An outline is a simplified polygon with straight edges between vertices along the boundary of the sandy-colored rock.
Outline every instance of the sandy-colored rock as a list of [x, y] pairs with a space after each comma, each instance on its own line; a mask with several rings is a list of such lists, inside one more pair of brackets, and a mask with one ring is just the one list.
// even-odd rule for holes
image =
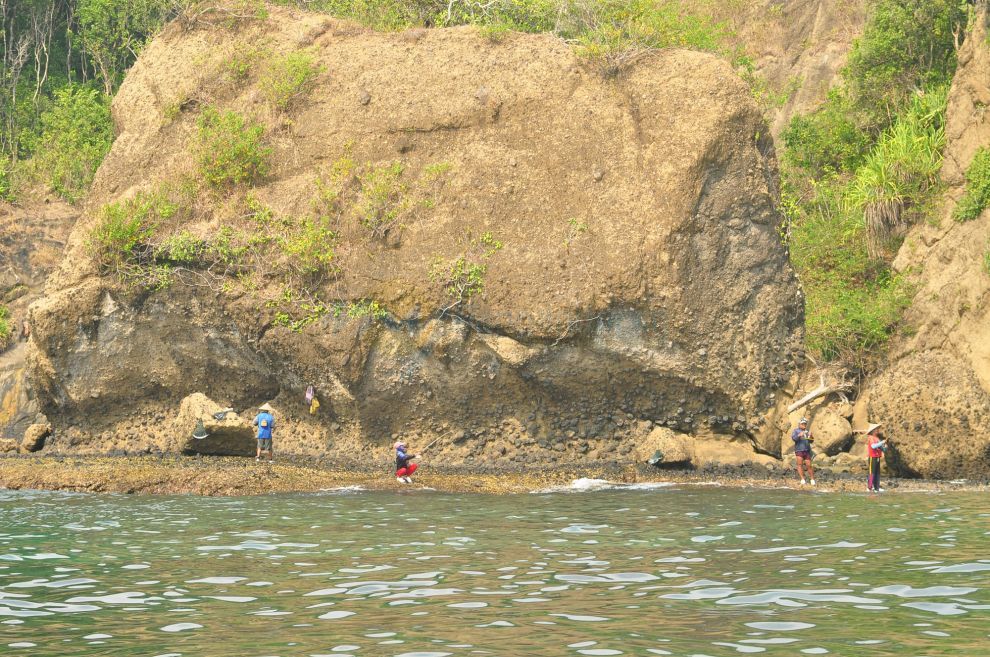
[[[874, 380], [871, 385], [870, 415], [874, 422], [883, 422], [885, 434], [891, 439], [892, 445], [886, 456], [887, 464], [898, 474], [943, 478], [985, 476], [990, 469], [990, 397], [964, 363], [941, 350], [914, 354], [901, 359]], [[933, 380], [933, 373], [938, 373], [937, 384]]]
[[655, 427], [649, 434], [636, 448], [636, 458], [638, 462], [644, 463], [652, 459], [655, 453], [659, 451], [662, 456], [661, 465], [682, 465], [691, 462], [693, 451], [692, 438], [679, 434], [666, 427]]
[[817, 411], [814, 416], [809, 427], [814, 439], [813, 446], [814, 450], [830, 455], [834, 455], [848, 447], [853, 439], [853, 435], [851, 425], [847, 419], [833, 410], [833, 407], [829, 406]]
[[858, 397], [853, 407], [853, 412], [851, 421], [851, 425], [854, 432], [864, 431], [871, 423], [869, 415], [869, 390], [865, 389]]
[[12, 439], [5, 439], [0, 439], [0, 453], [18, 452], [18, 442]]
[[861, 457], [848, 453], [843, 452], [838, 454], [834, 458], [832, 467], [833, 471], [842, 472], [857, 473], [866, 471], [866, 461], [865, 456]]
[[[227, 412], [222, 420], [215, 419], [214, 414], [221, 410], [221, 406], [201, 393], [195, 393], [182, 400], [173, 428], [178, 441], [177, 451], [184, 453], [194, 453], [216, 455], [249, 456], [256, 454], [257, 442], [254, 428], [249, 419], [241, 418], [236, 412]], [[192, 436], [200, 420], [207, 434], [206, 438], [198, 439]]]
[[20, 444], [20, 448], [22, 452], [34, 452], [38, 451], [44, 447], [45, 441], [50, 434], [52, 428], [50, 424], [35, 423], [28, 426]]
[[853, 40], [861, 34], [869, 3], [864, 0], [750, 0], [744, 3], [724, 2], [706, 5], [706, 10], [714, 12], [716, 19], [727, 20], [753, 60], [767, 87], [759, 92], [779, 98], [776, 103], [770, 98], [764, 99], [770, 107], [773, 136], [778, 137], [793, 116], [813, 111], [825, 98], [828, 91], [838, 79]]
[[523, 365], [531, 358], [539, 353], [537, 349], [528, 347], [509, 337], [485, 334], [482, 334], [478, 337], [491, 349], [495, 352], [502, 361], [517, 367]]
[[[392, 433], [434, 434], [439, 425], [464, 427], [474, 439], [495, 434], [507, 419], [524, 418], [526, 437], [576, 449], [587, 439], [618, 442], [627, 436], [618, 419], [662, 424], [680, 432], [706, 431], [749, 440], [750, 422], [776, 403], [770, 396], [794, 370], [802, 338], [803, 300], [779, 239], [774, 154], [760, 110], [728, 62], [707, 54], [670, 49], [641, 58], [618, 76], [606, 77], [550, 35], [511, 35], [494, 45], [471, 27], [424, 31], [412, 40], [293, 9], [271, 6], [268, 18], [227, 29], [186, 31], [173, 24], [144, 49], [113, 102], [118, 139], [97, 174], [85, 213], [69, 240], [65, 262], [32, 312], [45, 411], [57, 428], [75, 423], [82, 434], [62, 450], [95, 449], [127, 430], [134, 436], [125, 449], [140, 449], [145, 428], [162, 435], [178, 402], [197, 390], [240, 408], [273, 398], [284, 411], [282, 449], [307, 454], [369, 450], [387, 459]], [[302, 217], [312, 209], [316, 180], [346, 153], [360, 170], [396, 164], [411, 212], [386, 240], [373, 236], [354, 211], [340, 212], [334, 263], [339, 272], [304, 295], [347, 303], [373, 299], [389, 311], [386, 321], [331, 312], [297, 332], [275, 321], [285, 284], [279, 277], [224, 286], [174, 284], [166, 290], [135, 292], [98, 273], [87, 241], [102, 206], [195, 171], [189, 137], [204, 106], [232, 109], [265, 122], [274, 168], [250, 193], [280, 216]], [[241, 85], [225, 83], [225, 65], [234, 50], [288, 50], [304, 46], [321, 70], [308, 97], [299, 97], [286, 116], [273, 112], [258, 89], [257, 70]], [[226, 196], [203, 192], [191, 217], [182, 212], [164, 229], [214, 235], [223, 225], [238, 231], [257, 230], [239, 189]], [[430, 272], [434, 262], [480, 257], [485, 283], [475, 295], [455, 301]], [[311, 417], [300, 400], [307, 384], [322, 391], [320, 414]], [[178, 95], [198, 102], [169, 122], [162, 119]], [[478, 256], [478, 238], [487, 231], [503, 248]], [[437, 185], [423, 182], [438, 165], [448, 171]]]
[[990, 14], [985, 3], [980, 3], [969, 24], [965, 41], [959, 51], [957, 72], [952, 83], [946, 115], [946, 145], [941, 176], [946, 183], [953, 186], [963, 185], [965, 171], [977, 150], [990, 144], [990, 117], [986, 117], [986, 108], [990, 103], [990, 28]]
[[691, 462], [694, 467], [700, 468], [710, 464], [739, 465], [749, 462], [764, 465], [777, 463], [776, 459], [770, 456], [756, 453], [748, 442], [731, 441], [715, 439], [696, 438], [693, 442]]

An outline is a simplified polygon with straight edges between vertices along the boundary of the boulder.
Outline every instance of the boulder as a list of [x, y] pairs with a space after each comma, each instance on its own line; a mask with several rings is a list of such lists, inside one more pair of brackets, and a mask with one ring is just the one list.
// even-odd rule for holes
[[814, 439], [813, 446], [814, 450], [829, 455], [834, 455], [847, 448], [853, 440], [852, 428], [848, 420], [834, 410], [831, 405], [818, 411], [811, 421], [810, 429]]
[[656, 427], [649, 434], [636, 448], [636, 461], [646, 463], [658, 452], [662, 455], [661, 465], [685, 465], [691, 462], [692, 456], [691, 443], [692, 439], [688, 436], [678, 434], [666, 427]]
[[965, 363], [944, 351], [929, 351], [904, 357], [872, 381], [869, 409], [872, 422], [883, 422], [885, 435], [892, 441], [885, 460], [893, 472], [903, 476], [922, 476], [930, 478], [985, 477], [990, 468], [990, 396]]
[[[179, 448], [180, 452], [215, 455], [251, 456], [256, 453], [257, 445], [254, 428], [249, 420], [241, 418], [237, 413], [227, 412], [221, 421], [213, 416], [221, 410], [221, 406], [201, 393], [193, 393], [182, 400], [175, 424], [175, 434], [180, 441]], [[208, 437], [199, 439], [192, 436], [200, 421]]]
[[35, 452], [41, 450], [44, 446], [46, 438], [50, 435], [52, 428], [50, 424], [35, 423], [28, 426], [21, 441], [20, 448], [22, 452]]
[[845, 401], [847, 402], [839, 402], [833, 405], [832, 411], [838, 415], [848, 420], [851, 420], [854, 414], [854, 407], [852, 403]]
[[[617, 417], [660, 422], [682, 433], [707, 425], [738, 431], [778, 401], [772, 394], [789, 378], [802, 350], [804, 301], [781, 239], [775, 156], [762, 111], [728, 61], [708, 53], [666, 48], [629, 62], [620, 76], [604, 76], [555, 35], [517, 34], [493, 44], [472, 27], [426, 30], [416, 40], [295, 9], [271, 6], [260, 24], [205, 32], [171, 24], [146, 45], [114, 99], [115, 147], [104, 160], [65, 251], [64, 264], [32, 308], [32, 342], [39, 354], [31, 375], [43, 385], [46, 412], [58, 431], [74, 421], [87, 433], [116, 435], [138, 413], [171, 414], [175, 402], [196, 391], [239, 407], [311, 384], [332, 399], [314, 420], [300, 404], [284, 403], [285, 419], [306, 423], [306, 430], [275, 437], [282, 450], [344, 454], [356, 444], [372, 445], [394, 432], [427, 431], [440, 422], [476, 431], [521, 417], [551, 433], [615, 437]], [[195, 276], [177, 276], [174, 285], [138, 293], [100, 270], [88, 241], [105, 205], [164, 188], [177, 190], [180, 174], [198, 166], [189, 140], [205, 107], [232, 108], [264, 124], [265, 145], [273, 149], [270, 175], [253, 185], [252, 194], [278, 221], [309, 218], [322, 185], [332, 186], [341, 219], [332, 275], [307, 276], [291, 285], [293, 295], [275, 303], [267, 282], [285, 274], [296, 282], [302, 269], [283, 249], [263, 250], [273, 270], [257, 281], [217, 280], [206, 286]], [[286, 115], [270, 111], [259, 86], [268, 62], [237, 86], [220, 84], [231, 52], [271, 50], [273, 60], [303, 46], [320, 72]], [[203, 197], [204, 205], [174, 213], [161, 227], [160, 236], [186, 231], [201, 238], [229, 228], [234, 252], [263, 236], [241, 193]], [[365, 184], [379, 176], [389, 185], [388, 202], [399, 214], [387, 240], [361, 220], [371, 207]], [[338, 299], [351, 311], [372, 299], [388, 316], [313, 310], [313, 298]], [[330, 410], [353, 431], [354, 443], [336, 441], [322, 421]], [[180, 97], [197, 101], [162, 130], [162, 118]], [[354, 176], [338, 189], [331, 172], [348, 160]], [[465, 289], [464, 269], [481, 278]], [[196, 424], [181, 427], [183, 440]]]
[[8, 453], [12, 452], [16, 453], [18, 450], [18, 445], [16, 441], [12, 439], [0, 439], [0, 453]]
[[843, 452], [836, 455], [833, 461], [832, 470], [836, 472], [853, 473], [865, 472], [866, 468], [866, 464], [865, 457], [860, 458], [852, 454]]
[[693, 450], [691, 462], [695, 468], [700, 468], [710, 464], [727, 465], [742, 465], [750, 462], [764, 465], [775, 464], [777, 460], [770, 456], [756, 453], [748, 442], [743, 442], [713, 438], [696, 438], [693, 442]]

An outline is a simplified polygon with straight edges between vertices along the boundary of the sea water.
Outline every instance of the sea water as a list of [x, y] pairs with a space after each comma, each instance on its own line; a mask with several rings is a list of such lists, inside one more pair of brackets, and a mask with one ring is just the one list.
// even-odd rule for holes
[[617, 491], [585, 482], [574, 489], [509, 496], [449, 495], [418, 491], [375, 493], [354, 490], [244, 498], [144, 497], [0, 491], [0, 653], [7, 655], [282, 656], [653, 655], [712, 657], [735, 655], [896, 655], [901, 656], [990, 655], [990, 501], [983, 494], [813, 494], [790, 491], [663, 487]]

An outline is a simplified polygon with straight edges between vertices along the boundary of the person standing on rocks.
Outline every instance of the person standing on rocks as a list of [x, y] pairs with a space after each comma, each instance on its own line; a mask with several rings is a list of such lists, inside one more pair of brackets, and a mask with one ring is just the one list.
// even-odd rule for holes
[[412, 483], [411, 476], [418, 468], [417, 464], [411, 463], [412, 459], [418, 458], [418, 454], [410, 455], [407, 452], [407, 445], [402, 441], [397, 441], [394, 446], [396, 453], [396, 479], [401, 483]]
[[808, 428], [808, 422], [807, 418], [801, 418], [798, 427], [792, 431], [791, 438], [795, 443], [794, 448], [796, 459], [797, 471], [800, 478], [801, 486], [807, 483], [805, 477], [805, 469], [807, 470], [808, 478], [812, 487], [816, 485], [811, 459], [811, 442], [813, 442], [813, 438]]
[[259, 412], [254, 419], [252, 424], [258, 427], [257, 436], [258, 444], [257, 448], [256, 461], [260, 461], [263, 452], [267, 452], [269, 462], [273, 461], [273, 431], [275, 427], [275, 419], [272, 413], [273, 409], [267, 402], [259, 407]]
[[866, 442], [868, 461], [868, 491], [873, 492], [883, 492], [884, 490], [880, 485], [880, 464], [888, 445], [888, 441], [880, 430], [882, 425], [878, 423], [869, 425], [866, 431]]

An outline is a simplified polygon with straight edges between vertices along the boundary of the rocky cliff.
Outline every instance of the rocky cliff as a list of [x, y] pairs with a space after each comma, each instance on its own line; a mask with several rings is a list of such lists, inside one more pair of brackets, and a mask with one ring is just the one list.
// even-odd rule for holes
[[[30, 324], [27, 319], [29, 305], [42, 296], [47, 275], [59, 265], [67, 238], [79, 212], [61, 203], [52, 202], [31, 211], [0, 203], [0, 302], [7, 310], [10, 330], [9, 343], [0, 353], [0, 438], [21, 442], [31, 427], [35, 425], [34, 433], [45, 433], [48, 422], [42, 411], [43, 400], [38, 399], [31, 383], [27, 362], [31, 352], [27, 337], [30, 332]], [[34, 441], [29, 438], [28, 443], [34, 448]], [[8, 447], [17, 443], [6, 443]]]
[[[118, 138], [99, 172], [59, 272], [32, 311], [33, 378], [57, 429], [52, 449], [92, 452], [179, 449], [173, 418], [182, 399], [195, 391], [240, 410], [270, 399], [279, 416], [282, 449], [311, 454], [382, 450], [392, 435], [447, 434], [436, 449], [446, 457], [526, 461], [535, 455], [605, 457], [658, 426], [746, 443], [799, 357], [803, 302], [777, 233], [773, 155], [760, 112], [728, 63], [706, 54], [669, 50], [643, 59], [613, 79], [585, 66], [566, 45], [549, 36], [511, 35], [495, 43], [469, 28], [383, 34], [315, 15], [273, 8], [266, 19], [209, 27], [174, 24], [144, 51], [113, 103]], [[299, 271], [269, 265], [287, 254], [270, 250], [260, 262], [219, 272], [196, 263], [158, 289], [142, 288], [98, 267], [92, 237], [107, 204], [140, 197], [164, 186], [186, 189], [177, 209], [156, 229], [208, 241], [219, 235], [244, 236], [244, 248], [276, 248], [273, 232], [311, 226], [328, 179], [336, 181], [331, 220], [332, 264], [300, 288], [286, 283]], [[264, 140], [273, 153], [271, 169], [254, 184], [207, 189], [195, 158], [197, 123], [208, 107], [235, 110], [264, 126]], [[283, 105], [272, 99], [270, 62], [303, 52], [318, 72], [311, 85]], [[311, 416], [302, 396], [312, 384], [323, 406]]]
[[939, 477], [984, 476], [990, 468], [990, 275], [986, 264], [990, 246], [990, 211], [972, 221], [954, 221], [952, 212], [963, 193], [965, 172], [979, 147], [990, 148], [990, 118], [985, 114], [990, 101], [990, 49], [987, 2], [981, 2], [959, 55], [959, 66], [950, 91], [946, 127], [947, 145], [942, 173], [948, 192], [937, 223], [916, 226], [905, 241], [894, 264], [899, 271], [915, 274], [917, 290], [906, 319], [914, 334], [894, 346], [889, 366], [866, 386], [862, 404], [873, 420], [886, 422], [898, 445], [889, 461], [899, 473]]
[[824, 99], [838, 78], [854, 39], [860, 36], [866, 19], [867, 0], [758, 0], [745, 3], [727, 2], [713, 8], [716, 16], [731, 28], [762, 78], [755, 86], [754, 92], [769, 110], [771, 133], [778, 138], [793, 116], [813, 111]]

